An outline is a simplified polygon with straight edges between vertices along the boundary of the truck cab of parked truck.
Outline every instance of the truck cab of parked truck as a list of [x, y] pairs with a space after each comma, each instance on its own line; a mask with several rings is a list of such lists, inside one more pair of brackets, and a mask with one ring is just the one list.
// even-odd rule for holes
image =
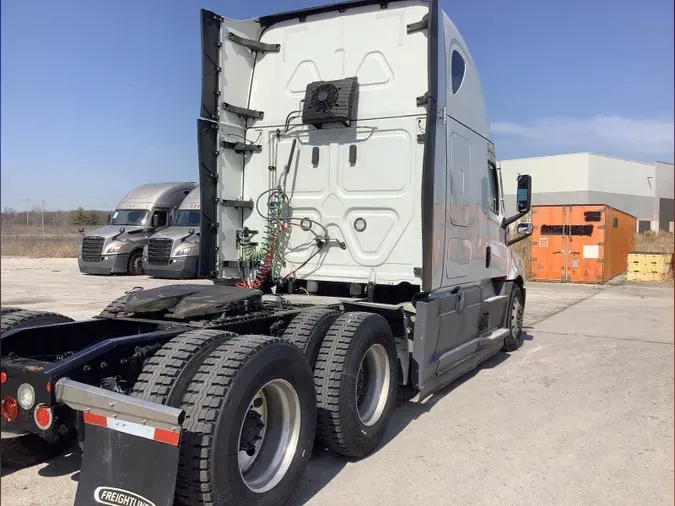
[[149, 239], [143, 253], [143, 268], [146, 274], [158, 278], [166, 278], [183, 279], [196, 277], [199, 257], [199, 242], [201, 215], [200, 206], [200, 189], [195, 187], [180, 205], [174, 216], [171, 226], [156, 233]]
[[169, 226], [176, 210], [186, 197], [197, 185], [193, 182], [182, 182], [178, 183], [155, 183], [139, 186], [125, 195], [109, 218], [108, 224], [85, 235], [82, 241], [78, 257], [78, 263], [80, 271], [87, 274], [125, 274], [138, 275], [143, 274], [142, 251], [151, 235]]

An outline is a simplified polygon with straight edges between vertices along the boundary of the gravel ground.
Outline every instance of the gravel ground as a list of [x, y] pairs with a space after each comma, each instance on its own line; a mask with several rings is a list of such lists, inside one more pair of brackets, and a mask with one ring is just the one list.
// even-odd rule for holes
[[[399, 402], [382, 445], [374, 454], [360, 461], [344, 460], [317, 450], [295, 498], [296, 504], [337, 505], [448, 504], [673, 505], [673, 287], [648, 287], [622, 284], [602, 287], [530, 283], [528, 287], [525, 325], [527, 336], [523, 347], [515, 353], [495, 356], [424, 403]], [[88, 318], [102, 309], [108, 302], [134, 286], [154, 287], [166, 282], [142, 277], [93, 277], [80, 274], [73, 260], [2, 259], [1, 304], [55, 310], [76, 318]], [[41, 465], [12, 472], [5, 470], [1, 481], [3, 505], [70, 505], [74, 501], [79, 463], [76, 455], [66, 455]]]

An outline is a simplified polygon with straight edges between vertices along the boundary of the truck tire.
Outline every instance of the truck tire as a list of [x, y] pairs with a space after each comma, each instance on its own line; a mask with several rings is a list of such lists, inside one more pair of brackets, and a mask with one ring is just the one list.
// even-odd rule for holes
[[74, 320], [66, 316], [57, 313], [25, 310], [13, 312], [7, 314], [3, 314], [0, 318], [0, 335], [18, 328], [35, 327], [60, 323], [73, 322]]
[[134, 276], [139, 275], [143, 275], [144, 271], [142, 263], [142, 250], [138, 250], [131, 253], [130, 256], [127, 270], [129, 275], [133, 275]]
[[23, 308], [6, 306], [1, 308], [0, 309], [0, 315], [3, 315], [15, 312], [23, 310], [21, 309]]
[[109, 303], [101, 312], [98, 316], [105, 317], [113, 317], [120, 313], [125, 312], [126, 303], [128, 299], [128, 294], [118, 298]]
[[186, 332], [175, 337], [162, 346], [154, 355], [145, 361], [141, 372], [133, 387], [130, 395], [143, 400], [176, 407], [180, 406], [186, 388], [204, 357], [215, 347], [236, 334], [218, 330], [205, 329]]
[[73, 435], [60, 436], [54, 442], [50, 442], [35, 434], [27, 434], [21, 436], [0, 440], [0, 462], [3, 467], [14, 468], [25, 467], [35, 465], [57, 456], [67, 450], [73, 443], [75, 439]]
[[312, 370], [314, 367], [320, 346], [328, 330], [340, 314], [336, 310], [325, 308], [315, 308], [300, 312], [291, 322], [285, 331], [283, 335], [284, 340], [290, 342], [298, 347], [304, 354]]
[[391, 327], [382, 316], [365, 312], [345, 313], [337, 319], [329, 330], [319, 351], [314, 371], [317, 393], [317, 440], [330, 450], [340, 455], [360, 458], [366, 456], [374, 450], [384, 434], [395, 402], [398, 378], [397, 351]]
[[524, 302], [521, 288], [516, 283], [512, 294], [508, 311], [506, 323], [510, 331], [506, 337], [502, 349], [504, 351], [511, 352], [516, 350], [523, 344], [523, 336], [522, 332], [524, 308]]
[[186, 412], [176, 488], [176, 504], [187, 505], [207, 504], [232, 505], [236, 504], [279, 505], [287, 502], [300, 482], [310, 458], [315, 433], [316, 399], [312, 374], [304, 357], [298, 348], [280, 338], [264, 336], [237, 336], [219, 345], [205, 358], [188, 387], [181, 407]]

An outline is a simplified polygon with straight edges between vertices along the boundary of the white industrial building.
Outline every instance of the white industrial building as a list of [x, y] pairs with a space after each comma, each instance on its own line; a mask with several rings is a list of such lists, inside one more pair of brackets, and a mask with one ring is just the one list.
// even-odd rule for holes
[[515, 208], [516, 177], [523, 172], [533, 177], [533, 205], [590, 204], [606, 204], [632, 215], [638, 219], [638, 231], [673, 231], [674, 211], [674, 193], [673, 164], [663, 162], [643, 163], [592, 153], [576, 153], [550, 156], [507, 160], [501, 161], [506, 210]]

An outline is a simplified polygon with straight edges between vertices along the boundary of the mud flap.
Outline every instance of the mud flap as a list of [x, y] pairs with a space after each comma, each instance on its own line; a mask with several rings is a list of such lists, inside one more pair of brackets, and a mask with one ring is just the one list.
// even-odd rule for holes
[[169, 506], [173, 504], [179, 457], [181, 426], [185, 413], [178, 409], [137, 399], [62, 378], [56, 385], [56, 395], [58, 400], [83, 413], [85, 427], [82, 466], [74, 506], [94, 506], [98, 505], [121, 506]]

